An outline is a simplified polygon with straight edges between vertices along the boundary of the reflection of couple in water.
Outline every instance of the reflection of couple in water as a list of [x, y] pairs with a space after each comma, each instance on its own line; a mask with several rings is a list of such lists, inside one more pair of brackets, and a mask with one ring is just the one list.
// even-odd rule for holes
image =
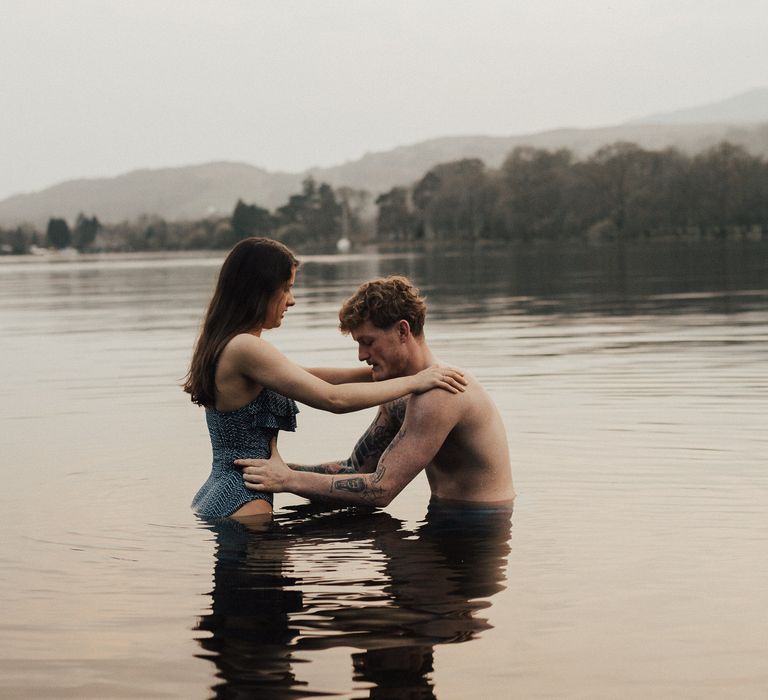
[[[252, 238], [239, 242], [225, 260], [197, 342], [184, 388], [205, 411], [214, 454], [210, 475], [193, 499], [193, 509], [216, 531], [219, 544], [213, 612], [201, 626], [216, 632], [206, 647], [216, 644], [224, 678], [262, 678], [271, 668], [290, 667], [289, 647], [337, 646], [341, 637], [367, 650], [357, 661], [362, 678], [393, 662], [389, 655], [407, 639], [431, 652], [431, 645], [462, 636], [458, 619], [445, 628], [445, 615], [433, 605], [459, 606], [466, 614], [471, 597], [462, 587], [456, 592], [439, 590], [465, 580], [450, 565], [465, 536], [500, 520], [506, 522], [502, 548], [496, 546], [499, 535], [489, 534], [485, 546], [480, 536], [465, 560], [480, 559], [467, 581], [487, 580], [487, 560], [498, 563], [508, 539], [513, 490], [506, 431], [494, 402], [474, 377], [438, 362], [425, 340], [426, 302], [407, 278], [394, 276], [366, 282], [340, 307], [340, 329], [357, 343], [358, 359], [368, 366], [354, 369], [304, 368], [296, 365], [261, 337], [263, 331], [279, 327], [287, 310], [295, 303], [292, 291], [299, 262], [287, 247], [270, 239]], [[307, 601], [283, 579], [284, 552], [313, 537], [318, 541], [338, 523], [348, 523], [351, 541], [373, 539], [376, 550], [386, 555], [390, 594], [380, 606], [365, 605], [366, 615], [384, 615], [374, 635], [354, 608], [339, 604], [308, 636], [308, 627], [290, 627], [289, 614], [306, 608]], [[278, 432], [296, 429], [297, 401], [326, 411], [343, 412], [378, 406], [376, 418], [345, 460], [306, 466], [285, 463], [277, 450]], [[339, 506], [385, 506], [423, 470], [431, 488], [430, 514], [414, 539], [390, 516], [349, 514], [292, 519], [274, 525], [269, 522], [275, 492], [287, 492]], [[462, 522], [446, 540], [437, 537], [454, 519]], [[259, 659], [246, 663], [252, 645], [259, 647]], [[426, 564], [431, 561], [448, 572], [445, 578]], [[407, 612], [408, 621], [391, 616], [392, 610]], [[333, 638], [321, 632], [330, 626]]]
[[203, 615], [198, 628], [208, 634], [197, 639], [216, 666], [221, 683], [214, 687], [214, 697], [255, 697], [267, 699], [319, 695], [318, 688], [309, 689], [300, 680], [302, 663], [309, 653], [338, 648], [352, 648], [353, 681], [371, 686], [370, 698], [433, 698], [431, 678], [434, 645], [469, 641], [491, 625], [479, 611], [491, 604], [488, 599], [505, 587], [512, 512], [505, 508], [457, 509], [433, 502], [425, 519], [415, 531], [405, 530], [402, 522], [384, 512], [345, 511], [324, 512], [302, 505], [278, 516], [274, 523], [242, 523], [228, 518], [206, 524], [215, 534], [217, 546], [210, 614]]

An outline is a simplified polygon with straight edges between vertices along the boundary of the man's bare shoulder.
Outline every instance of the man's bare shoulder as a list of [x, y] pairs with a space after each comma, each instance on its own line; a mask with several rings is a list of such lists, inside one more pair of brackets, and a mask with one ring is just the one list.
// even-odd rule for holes
[[463, 392], [455, 394], [442, 390], [433, 390], [409, 397], [407, 404], [406, 419], [411, 420], [415, 419], [432, 421], [436, 420], [456, 423], [464, 413], [471, 400], [471, 396], [474, 392], [470, 383]]
[[464, 373], [468, 381], [464, 392], [457, 394], [439, 390], [432, 390], [416, 396], [411, 396], [408, 403], [408, 416], [428, 420], [447, 421], [456, 426], [460, 425], [475, 428], [491, 417], [497, 410], [491, 397], [479, 381], [469, 373]]

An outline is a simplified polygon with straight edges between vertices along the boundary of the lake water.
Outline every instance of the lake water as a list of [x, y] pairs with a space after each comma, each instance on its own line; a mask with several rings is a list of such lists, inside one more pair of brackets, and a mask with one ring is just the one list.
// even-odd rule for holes
[[[472, 698], [766, 698], [768, 680], [768, 243], [582, 247], [306, 257], [298, 278], [297, 302], [280, 329], [265, 336], [299, 364], [355, 365], [355, 345], [335, 331], [337, 305], [362, 279], [395, 271], [413, 276], [429, 299], [427, 336], [436, 354], [477, 374], [498, 403], [508, 430], [517, 496], [513, 518], [479, 526], [425, 520], [429, 486], [420, 476], [384, 512], [315, 511], [300, 498], [280, 494], [274, 524], [263, 531], [204, 526], [189, 512], [189, 500], [208, 472], [210, 452], [203, 414], [178, 388], [222, 255], [80, 257], [76, 260], [0, 259], [0, 414], [3, 488], [0, 492], [0, 696], [11, 698]], [[347, 456], [373, 411], [338, 417], [302, 407], [298, 433], [281, 437], [281, 454], [291, 461], [313, 463]]]

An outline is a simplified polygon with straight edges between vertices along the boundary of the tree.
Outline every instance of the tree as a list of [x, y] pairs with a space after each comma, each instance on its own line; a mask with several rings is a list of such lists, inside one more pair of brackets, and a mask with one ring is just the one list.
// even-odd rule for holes
[[472, 158], [439, 165], [430, 170], [415, 186], [413, 192], [413, 200], [420, 218], [420, 226], [426, 238], [448, 239], [479, 238], [487, 231], [495, 197], [495, 189], [490, 187], [484, 164], [480, 159]]
[[726, 237], [729, 228], [746, 227], [753, 222], [759, 221], [759, 215], [753, 216], [749, 211], [748, 201], [756, 199], [751, 193], [752, 183], [759, 170], [753, 167], [755, 160], [742, 147], [724, 142], [694, 157], [692, 168], [693, 181], [697, 196], [696, 209], [701, 227], [713, 230], [716, 236], [722, 238]]
[[669, 231], [676, 236], [686, 233], [695, 215], [691, 171], [691, 159], [675, 149], [671, 148], [652, 155], [654, 162], [652, 196], [639, 204], [644, 207], [649, 230], [654, 232]]
[[360, 190], [349, 187], [341, 187], [336, 190], [341, 210], [341, 235], [347, 237], [351, 240], [360, 240], [370, 234], [370, 225], [375, 217], [375, 208], [373, 204], [371, 194], [365, 190]]
[[165, 250], [175, 248], [174, 241], [170, 241], [168, 233], [168, 225], [166, 221], [159, 217], [143, 217], [140, 221], [144, 224], [143, 229], [143, 233], [138, 247], [150, 250]]
[[71, 235], [69, 227], [66, 220], [58, 218], [51, 218], [48, 223], [46, 238], [49, 246], [59, 249], [67, 248], [71, 242]]
[[509, 237], [525, 240], [560, 237], [564, 233], [566, 218], [574, 212], [568, 197], [572, 191], [572, 153], [564, 149], [554, 152], [528, 147], [518, 147], [508, 156], [501, 169], [501, 180], [502, 192], [500, 196], [499, 210]]
[[89, 218], [82, 213], [80, 213], [77, 218], [73, 233], [73, 237], [74, 247], [81, 252], [87, 249], [94, 241], [101, 227], [101, 225], [96, 216]]
[[247, 205], [242, 200], [238, 200], [232, 215], [231, 224], [236, 240], [240, 240], [252, 236], [258, 236], [267, 237], [271, 235], [274, 229], [275, 225], [274, 219], [269, 211], [255, 205]]
[[632, 143], [618, 142], [598, 149], [589, 161], [593, 166], [595, 197], [602, 205], [602, 213], [605, 218], [611, 221], [620, 239], [631, 233], [638, 233], [643, 215], [643, 205], [644, 189], [652, 185], [652, 161], [651, 154]]
[[[332, 187], [326, 183], [318, 184], [309, 176], [303, 183], [301, 193], [290, 196], [288, 203], [279, 208], [277, 212], [282, 231], [290, 231], [293, 239], [300, 238], [308, 242], [322, 242], [326, 243], [337, 240], [341, 236], [342, 207], [337, 201]], [[299, 231], [303, 228], [304, 232]]]
[[341, 236], [342, 207], [337, 201], [334, 191], [331, 186], [326, 183], [321, 183], [317, 189], [315, 196], [311, 199], [306, 222], [311, 239], [316, 241], [331, 242], [337, 241]]
[[12, 230], [4, 230], [0, 228], [0, 254], [8, 254], [19, 255], [29, 253], [31, 245], [37, 244], [36, 232], [28, 226], [19, 226]]
[[379, 240], [389, 240], [400, 241], [412, 239], [414, 228], [414, 219], [408, 207], [408, 192], [406, 188], [396, 187], [380, 195], [375, 202], [379, 209], [376, 229]]

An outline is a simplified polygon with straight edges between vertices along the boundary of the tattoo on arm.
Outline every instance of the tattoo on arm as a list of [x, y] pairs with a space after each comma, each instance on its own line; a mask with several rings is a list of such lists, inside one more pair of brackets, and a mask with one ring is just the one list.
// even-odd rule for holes
[[373, 424], [359, 440], [350, 458], [344, 461], [305, 466], [289, 464], [293, 470], [330, 475], [365, 474], [350, 478], [336, 478], [331, 480], [328, 494], [332, 499], [334, 492], [344, 492], [355, 495], [361, 502], [374, 503], [387, 491], [382, 485], [387, 469], [387, 454], [406, 436], [406, 430], [403, 426], [407, 405], [407, 399], [400, 399], [381, 407]]
[[333, 485], [335, 490], [354, 492], [363, 492], [366, 488], [365, 480], [359, 477], [334, 481]]
[[330, 494], [336, 491], [342, 491], [358, 495], [361, 501], [365, 503], [375, 503], [377, 498], [384, 493], [384, 489], [367, 484], [367, 477], [356, 477], [354, 478], [333, 480], [331, 487]]
[[356, 470], [352, 467], [343, 462], [338, 463], [329, 463], [317, 465], [289, 465], [294, 471], [309, 472], [323, 474], [349, 474], [356, 473]]
[[377, 425], [370, 430], [360, 439], [355, 447], [350, 462], [359, 470], [363, 467], [368, 459], [382, 453], [391, 438], [390, 432], [388, 426], [383, 426]]
[[331, 493], [335, 490], [356, 493], [360, 494], [363, 499], [368, 500], [373, 500], [384, 493], [385, 489], [379, 486], [385, 475], [387, 467], [386, 462], [386, 456], [405, 436], [407, 432], [406, 428], [403, 426], [389, 444], [382, 455], [375, 471], [368, 477], [358, 477], [346, 479], [337, 479], [332, 481], [331, 488]]
[[407, 399], [402, 398], [395, 401], [382, 408], [375, 422], [361, 438], [356, 445], [348, 462], [358, 471], [373, 471], [374, 465], [378, 462], [402, 424], [407, 406]]
[[363, 470], [372, 472], [378, 462], [400, 427], [404, 417], [407, 404], [407, 399], [399, 399], [382, 408], [374, 423], [359, 440], [354, 449], [351, 457], [345, 460], [315, 465], [302, 465], [290, 464], [291, 470], [333, 475], [338, 474], [354, 474]]
[[402, 398], [394, 401], [390, 406], [389, 412], [390, 414], [390, 420], [392, 424], [396, 424], [398, 428], [402, 425], [406, 412], [408, 399]]

